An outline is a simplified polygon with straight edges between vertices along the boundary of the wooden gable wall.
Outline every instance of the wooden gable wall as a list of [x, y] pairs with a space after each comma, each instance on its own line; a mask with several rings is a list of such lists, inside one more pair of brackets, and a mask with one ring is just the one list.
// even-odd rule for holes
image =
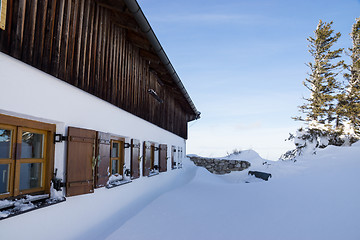
[[[0, 30], [0, 51], [10, 55], [20, 60], [90, 93], [114, 105], [182, 137], [187, 139], [187, 121], [193, 118], [194, 113], [169, 76], [161, 65], [146, 39], [140, 37], [136, 32], [136, 27], [128, 28], [136, 23], [129, 13], [126, 13], [126, 8], [122, 1], [116, 1], [119, 6], [119, 11], [114, 11], [101, 1], [87, 0], [8, 0], [6, 31]], [[152, 88], [164, 102], [162, 104], [147, 92]]]

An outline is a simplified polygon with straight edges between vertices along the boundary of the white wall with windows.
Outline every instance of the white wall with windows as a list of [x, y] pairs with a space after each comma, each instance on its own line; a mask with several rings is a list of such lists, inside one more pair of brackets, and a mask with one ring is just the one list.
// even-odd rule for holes
[[[12, 116], [49, 123], [56, 124], [56, 133], [66, 135], [68, 126], [76, 127], [111, 133], [123, 136], [128, 143], [132, 138], [142, 141], [149, 141], [168, 145], [168, 171], [171, 170], [171, 146], [181, 147], [185, 153], [185, 149], [186, 140], [151, 123], [120, 109], [113, 105], [56, 78], [26, 64], [0, 52], [0, 82], [1, 86], [0, 99], [0, 113]], [[66, 142], [55, 143], [55, 166], [58, 170], [58, 177], [64, 178], [65, 165], [66, 159]], [[125, 148], [125, 160], [126, 168], [130, 168], [130, 150]], [[141, 155], [144, 148], [141, 147]]]

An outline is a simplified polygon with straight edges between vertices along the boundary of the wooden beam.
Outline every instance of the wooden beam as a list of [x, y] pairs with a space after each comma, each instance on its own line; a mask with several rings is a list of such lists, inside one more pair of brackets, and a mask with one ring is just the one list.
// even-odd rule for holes
[[43, 55], [43, 51], [45, 38], [46, 18], [46, 13], [48, 2], [48, 0], [43, 0], [45, 1], [37, 1], [40, 3], [38, 7], [37, 16], [36, 18], [37, 20], [35, 31], [34, 56], [33, 54], [33, 65], [38, 68], [40, 68], [42, 63]]
[[137, 22], [131, 13], [127, 12], [112, 11], [112, 15], [111, 16], [112, 20], [116, 20], [121, 23], [126, 24], [135, 28], [138, 28], [139, 26]]
[[25, 24], [24, 23], [25, 19], [26, 1], [27, 0], [19, 0], [18, 3], [18, 9], [16, 18], [16, 22], [17, 26], [15, 36], [13, 43], [14, 43], [12, 49], [14, 50], [13, 55], [16, 58], [20, 59], [22, 54], [23, 40], [24, 32], [24, 28]]
[[51, 68], [53, 73], [57, 78], [59, 74], [59, 68], [61, 52], [61, 42], [63, 31], [62, 33], [63, 27], [64, 16], [65, 8], [65, 0], [61, 0], [56, 4], [58, 4], [57, 8], [58, 10], [55, 21], [54, 38], [54, 44], [52, 55]]
[[50, 1], [47, 7], [46, 21], [44, 45], [43, 55], [42, 68], [45, 72], [50, 73], [51, 71], [51, 64], [52, 54], [54, 30], [56, 11], [56, 9], [57, 1]]
[[160, 64], [162, 63], [153, 62], [155, 61], [150, 61], [149, 65], [150, 67], [151, 68], [155, 70], [158, 74], [159, 75], [164, 75], [168, 74], [167, 70], [165, 69], [164, 65]]
[[147, 38], [145, 36], [141, 36], [142, 34], [137, 33], [133, 31], [127, 30], [127, 34], [126, 35], [127, 39], [136, 45], [140, 48], [142, 48], [146, 50], [150, 50], [151, 49], [151, 45]]
[[162, 81], [164, 83], [167, 85], [174, 87], [176, 86], [175, 83], [172, 78], [168, 75], [159, 75], [159, 77]]
[[118, 27], [126, 30], [137, 31], [137, 29], [133, 27], [129, 26], [125, 24], [123, 24], [113, 20], [111, 20], [114, 25]]
[[160, 63], [160, 59], [159, 58], [156, 54], [151, 52], [144, 49], [140, 49], [140, 55], [143, 59], [151, 61], [158, 64]]
[[97, 0], [95, 1], [99, 6], [115, 11], [120, 12], [124, 12], [126, 10], [126, 6], [124, 2], [123, 1], [119, 1], [103, 0]]

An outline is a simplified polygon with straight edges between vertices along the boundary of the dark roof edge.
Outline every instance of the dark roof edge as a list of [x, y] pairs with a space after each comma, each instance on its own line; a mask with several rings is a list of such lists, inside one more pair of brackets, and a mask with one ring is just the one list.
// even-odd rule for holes
[[133, 15], [136, 20], [140, 26], [141, 31], [146, 35], [149, 41], [162, 62], [171, 75], [173, 79], [188, 102], [195, 114], [195, 120], [200, 118], [200, 112], [196, 108], [179, 77], [171, 63], [160, 43], [144, 14], [136, 0], [124, 0], [129, 10]]

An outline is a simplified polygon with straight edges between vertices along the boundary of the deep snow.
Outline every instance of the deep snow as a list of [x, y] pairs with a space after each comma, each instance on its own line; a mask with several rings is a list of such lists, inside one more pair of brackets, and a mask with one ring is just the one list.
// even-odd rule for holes
[[237, 172], [221, 176], [211, 174], [204, 169], [193, 165], [190, 161], [184, 161], [184, 168], [167, 172], [150, 178], [143, 178], [113, 189], [99, 189], [93, 194], [68, 198], [66, 202], [0, 221], [0, 239], [30, 239], [58, 239], [135, 239], [139, 240], [160, 239], [244, 239], [249, 240], [265, 239], [269, 240], [294, 239], [339, 239], [356, 240], [360, 239], [360, 190], [359, 186], [360, 152], [360, 142], [350, 147], [329, 147], [318, 151], [316, 155], [307, 155], [300, 158], [295, 162], [277, 162], [265, 161], [253, 151], [245, 151], [236, 156], [229, 156], [233, 159], [247, 160], [252, 163], [251, 170], [258, 170], [272, 173], [272, 178], [267, 182], [247, 176], [247, 171]]

